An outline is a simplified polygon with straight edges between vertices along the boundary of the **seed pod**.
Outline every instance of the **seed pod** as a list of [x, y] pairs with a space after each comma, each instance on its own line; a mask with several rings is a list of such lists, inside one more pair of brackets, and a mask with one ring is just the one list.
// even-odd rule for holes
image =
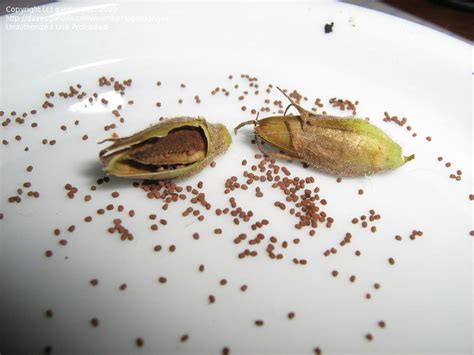
[[189, 176], [198, 172], [206, 166], [218, 155], [224, 152], [230, 146], [232, 139], [224, 124], [208, 124], [204, 118], [178, 117], [161, 122], [131, 136], [117, 139], [107, 139], [102, 142], [113, 141], [112, 145], [102, 150], [99, 156], [104, 165], [103, 171], [109, 174], [122, 177], [156, 180], [166, 180]]
[[403, 156], [401, 147], [380, 129], [363, 119], [345, 117], [343, 118], [312, 113], [304, 109], [289, 98], [286, 94], [282, 92], [292, 103], [287, 107], [293, 106], [298, 110], [299, 115], [269, 117], [264, 119], [244, 122], [235, 128], [235, 131], [247, 124], [255, 124], [255, 135], [278, 149], [281, 153], [266, 153], [267, 155], [291, 160], [299, 160], [328, 173], [339, 176], [362, 176], [397, 168], [414, 158], [414, 155], [408, 156]]

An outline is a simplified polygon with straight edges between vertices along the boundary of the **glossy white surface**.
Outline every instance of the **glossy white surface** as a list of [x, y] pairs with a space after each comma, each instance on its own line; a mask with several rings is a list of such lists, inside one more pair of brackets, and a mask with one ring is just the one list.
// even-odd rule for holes
[[[218, 353], [227, 345], [233, 354], [277, 353], [308, 354], [319, 345], [325, 354], [471, 354], [472, 325], [472, 236], [472, 203], [467, 197], [472, 192], [471, 47], [434, 31], [386, 15], [339, 3], [241, 3], [156, 3], [92, 5], [47, 5], [51, 9], [31, 16], [47, 23], [69, 25], [69, 30], [12, 30], [11, 19], [2, 18], [2, 60], [0, 110], [23, 112], [37, 107], [37, 129], [15, 124], [0, 128], [2, 139], [9, 139], [9, 146], [0, 145], [1, 162], [0, 281], [1, 353], [37, 353], [49, 343], [57, 354], [143, 354]], [[315, 176], [322, 196], [330, 202], [324, 209], [336, 219], [332, 229], [320, 228], [315, 239], [293, 229], [294, 220], [272, 205], [284, 197], [264, 184], [265, 199], [256, 199], [251, 191], [233, 193], [241, 206], [272, 222], [261, 231], [290, 241], [299, 235], [301, 244], [289, 246], [281, 263], [268, 259], [261, 243], [258, 257], [240, 260], [235, 256], [246, 247], [231, 242], [240, 232], [249, 232], [249, 226], [234, 227], [231, 219], [207, 211], [205, 224], [180, 215], [188, 204], [173, 205], [163, 214], [160, 202], [146, 199], [143, 192], [118, 179], [100, 187], [88, 204], [82, 198], [100, 175], [97, 141], [110, 136], [102, 127], [116, 121], [109, 112], [114, 106], [132, 98], [136, 102], [122, 111], [127, 122], [116, 130], [122, 137], [157, 121], [160, 116], [202, 115], [212, 122], [223, 122], [230, 128], [253, 115], [241, 111], [234, 84], [244, 85], [240, 72], [258, 77], [261, 89], [269, 83], [292, 90], [296, 88], [309, 98], [306, 108], [319, 96], [329, 112], [341, 115], [326, 102], [333, 97], [359, 100], [358, 117], [369, 117], [402, 145], [406, 154], [415, 153], [417, 159], [396, 171], [367, 178], [344, 179], [339, 185], [333, 177], [283, 161], [296, 176]], [[254, 160], [249, 130], [238, 135], [226, 155], [217, 159], [217, 166], [185, 181], [183, 185], [203, 182], [213, 208], [228, 206], [228, 197], [221, 194], [226, 177], [242, 174], [241, 159]], [[54, 110], [41, 110], [44, 91], [62, 91], [79, 82], [89, 94], [96, 90], [110, 101], [108, 111], [98, 104], [91, 106], [56, 98]], [[123, 216], [124, 224], [136, 235], [133, 242], [121, 242], [106, 232], [117, 212], [98, 217], [95, 211], [109, 203], [121, 203], [138, 214], [133, 219]], [[103, 75], [134, 81], [124, 98], [97, 85], [97, 78]], [[350, 221], [373, 208], [383, 216], [375, 235]], [[31, 181], [41, 199], [23, 198], [22, 204], [9, 204], [7, 200], [24, 181]], [[67, 16], [96, 15], [101, 11], [110, 16], [103, 29], [88, 30], [74, 25], [89, 25], [87, 18], [60, 20]], [[382, 122], [384, 111], [408, 119], [418, 137], [395, 125]], [[352, 243], [329, 258], [322, 257], [323, 251], [338, 244], [347, 231], [353, 234]], [[155, 232], [150, 231], [149, 213], [168, 219], [168, 225]], [[260, 107], [265, 96], [263, 90], [245, 101], [246, 107]], [[69, 182], [80, 189], [74, 200], [67, 199], [63, 186]], [[60, 227], [70, 243], [62, 248], [51, 231]], [[152, 251], [157, 244], [178, 246], [175, 253]], [[230, 97], [209, 94], [216, 86], [228, 88]], [[412, 242], [407, 238], [413, 229], [423, 230], [424, 236]], [[463, 181], [457, 182], [448, 177], [459, 168], [463, 171]], [[308, 266], [293, 265], [292, 257], [307, 257]], [[335, 22], [333, 34], [323, 34], [324, 23]], [[134, 347], [134, 339], [140, 335], [146, 342], [142, 349]], [[57, 139], [55, 147], [41, 145], [42, 138]], [[101, 325], [94, 329], [88, 322], [98, 316]], [[218, 297], [215, 305], [207, 305], [208, 294]], [[254, 327], [254, 319], [265, 319], [265, 327]], [[46, 308], [55, 311], [53, 319], [44, 318]], [[387, 321], [387, 329], [377, 329], [378, 320]], [[109, 196], [116, 189], [121, 194], [118, 202]], [[180, 344], [179, 337], [187, 332], [191, 339]], [[89, 225], [81, 220], [89, 214], [95, 219]], [[117, 290], [123, 281], [129, 285], [125, 293]], [[93, 277], [101, 281], [96, 288], [88, 284]], [[213, 228], [221, 227], [225, 233], [215, 237]], [[71, 224], [77, 225], [74, 234], [64, 231]], [[48, 260], [43, 253], [50, 248], [55, 254]], [[274, 89], [269, 99], [283, 100]], [[168, 277], [165, 286], [157, 282], [158, 276]], [[297, 314], [291, 322], [285, 316], [291, 310]], [[334, 268], [340, 271], [337, 280], [329, 274]], [[207, 265], [204, 274], [196, 271], [199, 264]], [[365, 341], [367, 331], [375, 335], [372, 342]], [[238, 290], [243, 283], [250, 287], [245, 294]], [[202, 235], [198, 242], [191, 237], [196, 230]], [[347, 277], [357, 274], [357, 281], [351, 285]], [[376, 281], [383, 286], [376, 292], [371, 286]], [[193, 95], [200, 95], [202, 104], [195, 104]], [[396, 259], [394, 267], [387, 263], [388, 256]], [[221, 278], [229, 280], [225, 287], [218, 285]], [[29, 164], [35, 167], [31, 174], [24, 171]], [[403, 236], [401, 243], [393, 239], [396, 233]], [[66, 133], [59, 129], [61, 123], [68, 126]], [[454, 165], [449, 169], [443, 166], [449, 160]], [[373, 294], [369, 302], [364, 297], [366, 292]], [[53, 14], [60, 7], [66, 12]], [[13, 138], [20, 133], [21, 143]]]

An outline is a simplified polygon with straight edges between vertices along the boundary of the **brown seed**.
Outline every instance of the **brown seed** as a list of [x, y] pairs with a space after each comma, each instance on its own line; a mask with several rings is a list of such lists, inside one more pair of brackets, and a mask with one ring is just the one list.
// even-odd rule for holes
[[256, 320], [255, 323], [256, 326], [263, 326], [264, 325], [264, 321], [262, 320]]
[[200, 237], [199, 233], [195, 232], [197, 233], [193, 233], [193, 239], [198, 240]]
[[364, 194], [364, 190], [363, 189], [359, 189], [358, 192], [359, 196], [360, 195]]
[[176, 250], [176, 246], [174, 245], [170, 245], [169, 247], [169, 251], [172, 252], [174, 252]]
[[288, 319], [290, 319], [290, 320], [294, 318], [295, 317], [295, 313], [293, 312], [289, 312], [287, 315]]
[[209, 303], [210, 304], [216, 303], [215, 302], [216, 299], [214, 295], [209, 295], [208, 299]]
[[372, 341], [373, 339], [373, 337], [371, 333], [367, 333], [366, 336], [365, 336], [368, 341]]
[[390, 257], [388, 260], [388, 261], [390, 265], [394, 265], [395, 263], [395, 262], [394, 258]]
[[221, 281], [220, 279], [220, 285], [223, 286], [227, 284], [227, 280], [226, 279], [222, 279]]
[[379, 320], [378, 325], [380, 328], [385, 328], [386, 327], [386, 323], [384, 321], [380, 321]]
[[200, 272], [204, 272], [205, 270], [205, 266], [201, 264], [198, 269]]
[[119, 289], [122, 291], [123, 291], [127, 288], [127, 284], [125, 283], [124, 283], [120, 285]]
[[185, 334], [181, 336], [180, 341], [182, 342], [186, 342], [189, 338], [190, 337], [186, 334]]
[[163, 284], [164, 283], [168, 282], [166, 281], [168, 280], [164, 277], [159, 277], [158, 281]]
[[120, 192], [115, 192], [117, 191], [113, 192], [112, 192], [111, 196], [114, 198], [118, 198], [120, 194], [118, 193]]
[[337, 270], [333, 270], [331, 273], [333, 277], [337, 277], [338, 275], [338, 271]]
[[86, 133], [84, 136], [83, 134], [82, 140], [84, 140], [84, 141], [88, 139], [88, 135]]
[[356, 250], [355, 253], [356, 256], [360, 256], [361, 254], [362, 253], [358, 250]]
[[240, 289], [243, 293], [244, 292], [248, 289], [248, 286], [244, 284], [244, 285], [241, 286]]
[[321, 355], [322, 353], [320, 348], [318, 347], [317, 346], [314, 350], [315, 355]]
[[217, 234], [222, 234], [222, 229], [220, 228], [216, 228], [215, 230], [214, 228], [214, 233]]
[[45, 256], [49, 258], [50, 257], [54, 254], [53, 253], [51, 250], [47, 250], [46, 252], [45, 250]]
[[92, 286], [97, 286], [99, 282], [98, 279], [92, 279], [91, 278], [90, 283]]
[[353, 274], [352, 277], [351, 275], [349, 279], [351, 283], [355, 282], [356, 278], [355, 274], [354, 276]]
[[96, 318], [92, 318], [90, 321], [90, 322], [93, 327], [97, 327], [99, 324], [99, 320]]
[[380, 288], [380, 284], [376, 283], [375, 282], [373, 286], [375, 289], [379, 289]]
[[222, 350], [222, 355], [229, 355], [230, 353], [230, 349], [228, 347], [224, 347]]
[[45, 316], [48, 318], [52, 318], [53, 316], [54, 315], [52, 310], [49, 309], [45, 312]]
[[140, 338], [136, 338], [135, 342], [137, 347], [142, 347], [144, 345], [144, 341], [143, 339], [139, 337]]
[[33, 171], [33, 166], [29, 165], [26, 169], [27, 172], [29, 172]]

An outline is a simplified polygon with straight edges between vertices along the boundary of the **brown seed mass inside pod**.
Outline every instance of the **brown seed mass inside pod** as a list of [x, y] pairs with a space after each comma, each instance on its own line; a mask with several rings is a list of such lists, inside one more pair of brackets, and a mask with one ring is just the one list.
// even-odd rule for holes
[[152, 138], [138, 145], [130, 150], [129, 157], [143, 164], [174, 164], [178, 163], [185, 164], [192, 163], [205, 157], [207, 148], [207, 144], [206, 139], [201, 129], [193, 127], [184, 127], [173, 130], [166, 136], [159, 138]]

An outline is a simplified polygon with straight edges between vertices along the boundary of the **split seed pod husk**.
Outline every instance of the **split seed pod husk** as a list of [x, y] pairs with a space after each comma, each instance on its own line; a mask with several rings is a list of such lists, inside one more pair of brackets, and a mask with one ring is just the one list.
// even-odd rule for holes
[[280, 89], [291, 103], [288, 107], [293, 106], [298, 110], [299, 115], [290, 115], [276, 116], [244, 122], [235, 128], [235, 132], [244, 125], [255, 124], [255, 133], [257, 137], [277, 148], [281, 152], [277, 153], [264, 152], [269, 156], [291, 160], [298, 160], [327, 173], [339, 176], [363, 176], [397, 168], [414, 159], [414, 155], [403, 156], [401, 146], [381, 130], [364, 119], [348, 117], [339, 117], [317, 114], [308, 111], [297, 104]]
[[101, 143], [111, 141], [112, 145], [100, 151], [99, 156], [104, 165], [103, 170], [108, 174], [121, 177], [136, 178], [152, 180], [167, 180], [190, 176], [200, 171], [215, 159], [217, 155], [226, 151], [232, 141], [230, 134], [224, 125], [208, 123], [204, 118], [178, 117], [161, 122], [128, 137], [113, 139], [107, 139]]

